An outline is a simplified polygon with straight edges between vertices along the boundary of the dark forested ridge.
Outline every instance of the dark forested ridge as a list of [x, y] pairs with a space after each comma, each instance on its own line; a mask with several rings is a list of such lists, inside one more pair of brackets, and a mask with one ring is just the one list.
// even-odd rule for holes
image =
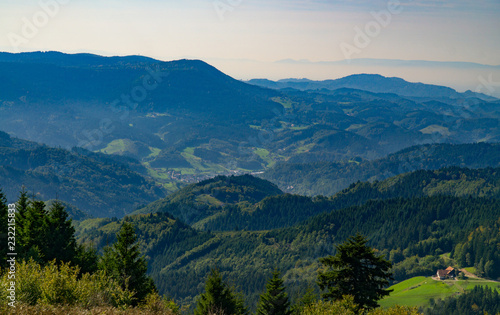
[[[472, 169], [452, 167], [433, 171], [419, 171], [372, 183], [358, 183], [329, 198], [280, 194], [266, 197], [252, 205], [247, 203], [222, 205], [215, 216], [208, 216], [190, 227], [166, 212], [134, 215], [126, 218], [136, 226], [142, 248], [149, 260], [149, 270], [161, 292], [167, 293], [183, 303], [189, 303], [202, 289], [200, 281], [214, 266], [218, 267], [224, 276], [255, 303], [269, 273], [276, 267], [283, 271], [283, 278], [292, 295], [303, 291], [316, 279], [317, 259], [333, 253], [335, 245], [357, 232], [367, 236], [373, 246], [394, 263], [394, 276], [399, 281], [415, 276], [432, 275], [436, 269], [448, 267], [440, 255], [449, 252], [461, 267], [475, 266], [486, 276], [496, 278], [495, 270], [500, 263], [500, 253], [497, 246], [484, 246], [486, 238], [491, 245], [498, 241], [498, 221], [500, 210], [498, 186], [500, 173], [498, 168]], [[213, 191], [202, 187], [223, 188], [241, 192], [253, 185], [266, 186], [265, 182], [247, 177], [215, 178], [198, 186], [192, 185], [176, 193], [177, 200], [195, 200], [202, 193]], [[77, 229], [80, 240], [91, 241], [101, 247], [110, 242], [120, 225], [119, 221], [112, 219], [92, 219], [78, 223]], [[208, 195], [202, 200], [211, 200]], [[210, 231], [200, 231], [199, 227]], [[246, 188], [237, 188], [239, 184]]]
[[71, 151], [58, 148], [52, 148], [31, 142], [9, 137], [6, 133], [0, 132], [0, 181], [9, 201], [16, 200], [20, 189], [23, 185], [39, 199], [46, 200], [58, 198], [75, 206], [97, 217], [110, 216], [121, 217], [131, 212], [139, 206], [150, 202], [164, 196], [164, 191], [130, 168], [138, 165], [122, 163], [102, 154], [98, 154], [75, 148]]
[[486, 197], [500, 198], [500, 168], [472, 169], [451, 167], [432, 171], [422, 170], [396, 176], [382, 181], [354, 183], [342, 191], [330, 197], [318, 196], [313, 198], [306, 196], [284, 194], [274, 185], [264, 180], [247, 175], [230, 177], [220, 176], [213, 179], [190, 185], [163, 199], [152, 203], [133, 213], [167, 212], [198, 229], [216, 231], [243, 230], [266, 230], [291, 226], [320, 213], [362, 204], [372, 199], [408, 198], [438, 195]]
[[[467, 241], [470, 232], [481, 226], [486, 227], [493, 226], [500, 216], [500, 204], [498, 200], [485, 198], [460, 198], [448, 196], [435, 196], [419, 198], [370, 201], [364, 205], [337, 210], [322, 214], [294, 227], [259, 232], [241, 231], [210, 233], [195, 230], [164, 213], [131, 216], [127, 218], [136, 226], [142, 248], [149, 260], [149, 270], [161, 292], [185, 302], [191, 301], [202, 289], [199, 279], [204, 277], [212, 267], [217, 266], [225, 277], [252, 300], [256, 299], [266, 281], [266, 275], [276, 267], [283, 271], [283, 276], [286, 285], [290, 285], [292, 293], [302, 290], [315, 280], [318, 258], [333, 253], [333, 245], [341, 242], [357, 231], [367, 235], [371, 245], [378, 249], [395, 263], [395, 277], [400, 280], [416, 275], [432, 275], [435, 268], [443, 268], [445, 263], [439, 259], [439, 253], [455, 251], [457, 245]], [[91, 227], [92, 222], [83, 221], [79, 227], [81, 239], [92, 240], [103, 246], [121, 225], [116, 221], [102, 221]], [[422, 266], [408, 263], [424, 258], [432, 263]], [[493, 255], [498, 256], [498, 248], [493, 247]], [[88, 228], [82, 233], [85, 223]]]
[[299, 164], [295, 163], [285, 163], [279, 164], [264, 173], [262, 177], [275, 183], [281, 188], [294, 193], [310, 195], [331, 195], [347, 187], [357, 181], [367, 181], [382, 180], [400, 174], [420, 170], [433, 170], [445, 167], [453, 166], [473, 168], [496, 167], [500, 166], [500, 145], [496, 143], [458, 144], [431, 144], [411, 147], [377, 160], [369, 161], [323, 162]]
[[283, 194], [281, 190], [273, 184], [265, 180], [248, 175], [241, 176], [219, 176], [190, 185], [172, 194], [161, 200], [156, 201], [134, 212], [135, 214], [142, 213], [167, 212], [179, 218], [188, 224], [192, 224], [211, 216], [215, 216], [219, 215], [222, 209], [234, 205], [249, 205], [257, 203], [266, 197]]

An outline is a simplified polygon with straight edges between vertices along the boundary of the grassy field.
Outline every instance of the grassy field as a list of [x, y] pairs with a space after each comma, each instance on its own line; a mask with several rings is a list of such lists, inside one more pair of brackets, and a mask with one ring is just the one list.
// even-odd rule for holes
[[397, 304], [401, 305], [423, 307], [429, 306], [429, 302], [432, 297], [434, 300], [443, 299], [453, 295], [460, 294], [478, 285], [491, 287], [500, 291], [500, 283], [481, 279], [454, 280], [436, 281], [429, 277], [415, 277], [389, 287], [394, 290], [390, 296], [380, 301], [379, 304], [384, 308], [393, 306]]
[[260, 148], [256, 148], [255, 150], [254, 148], [254, 153], [260, 157], [260, 158], [266, 162], [267, 166], [267, 167], [271, 167], [275, 165], [276, 163], [272, 157], [270, 156], [270, 152], [266, 149]]
[[131, 141], [127, 139], [116, 139], [109, 143], [106, 148], [101, 149], [100, 152], [107, 154], [123, 154], [127, 149], [127, 148]]
[[275, 97], [271, 99], [273, 100], [273, 101], [278, 103], [282, 105], [283, 107], [289, 109], [287, 108], [292, 108], [292, 101], [290, 99], [286, 98], [279, 97]]

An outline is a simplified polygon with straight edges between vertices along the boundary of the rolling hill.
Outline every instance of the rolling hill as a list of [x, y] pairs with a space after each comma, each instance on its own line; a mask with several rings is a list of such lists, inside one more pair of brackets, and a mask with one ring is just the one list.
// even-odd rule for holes
[[[292, 227], [267, 231], [248, 231], [204, 232], [193, 229], [166, 213], [145, 214], [127, 217], [136, 227], [142, 249], [149, 261], [149, 270], [161, 292], [169, 295], [187, 305], [204, 289], [202, 280], [212, 267], [218, 267], [225, 278], [246, 295], [248, 301], [255, 302], [267, 279], [268, 274], [275, 268], [280, 268], [290, 293], [293, 297], [315, 281], [319, 258], [333, 253], [333, 246], [358, 231], [368, 236], [371, 245], [388, 257], [404, 249], [395, 265], [398, 281], [415, 276], [433, 274], [436, 268], [443, 268], [445, 263], [434, 253], [451, 252], [457, 244], [467, 239], [469, 232], [480, 226], [487, 226], [500, 217], [499, 201], [485, 198], [463, 198], [436, 196], [420, 198], [371, 201], [363, 205], [325, 213]], [[78, 228], [80, 240], [93, 242], [100, 247], [111, 241], [121, 225], [119, 221], [108, 219], [82, 221]], [[413, 260], [422, 260], [422, 265], [410, 265]]]
[[[132, 170], [131, 165], [117, 161], [105, 155], [89, 152], [83, 149], [74, 149], [70, 151], [58, 148], [53, 148], [32, 142], [10, 137], [7, 133], [0, 132], [0, 183], [10, 202], [16, 201], [20, 191], [23, 186], [38, 199], [44, 200], [59, 199], [77, 207], [69, 207], [75, 218], [85, 218], [90, 214], [96, 217], [121, 217], [135, 210], [138, 206], [146, 204], [164, 196], [165, 192], [138, 173]], [[78, 208], [88, 213], [84, 215]]]
[[460, 145], [442, 144], [433, 144], [416, 146], [399, 151], [384, 158], [370, 161], [354, 160], [347, 162], [287, 163], [278, 164], [260, 176], [263, 178], [272, 181], [285, 191], [308, 195], [332, 195], [357, 181], [369, 181], [382, 180], [396, 175], [419, 170], [433, 170], [445, 167], [453, 166], [473, 168], [496, 167], [500, 166], [500, 145], [493, 143], [481, 143], [477, 144], [464, 144]]
[[372, 199], [410, 198], [441, 195], [460, 197], [474, 196], [500, 199], [500, 175], [499, 168], [474, 169], [451, 167], [432, 171], [421, 170], [396, 176], [382, 181], [353, 183], [347, 188], [330, 197], [310, 197], [283, 193], [274, 185], [264, 180], [247, 175], [227, 177], [221, 176], [195, 184], [190, 185], [164, 198], [135, 211], [131, 214], [144, 214], [160, 212], [168, 213], [197, 229], [213, 231], [252, 230], [265, 230], [289, 227], [321, 213], [363, 204]]
[[[449, 88], [410, 83], [394, 78], [389, 79], [378, 76], [357, 76], [341, 79], [345, 84], [339, 89], [279, 90], [263, 88], [236, 80], [200, 60], [181, 60], [165, 62], [141, 56], [105, 57], [87, 54], [64, 54], [56, 52], [35, 52], [16, 54], [0, 53], [0, 86], [0, 123], [3, 130], [16, 137], [69, 149], [77, 145], [90, 151], [138, 159], [147, 171], [147, 175], [172, 192], [184, 185], [220, 175], [240, 174], [266, 170], [281, 162], [306, 163], [324, 161], [345, 161], [357, 159], [378, 159], [405, 148], [426, 143], [456, 143], [493, 142], [500, 140], [498, 100], [485, 98], [472, 93], [458, 95]], [[407, 96], [417, 93], [423, 97]]]

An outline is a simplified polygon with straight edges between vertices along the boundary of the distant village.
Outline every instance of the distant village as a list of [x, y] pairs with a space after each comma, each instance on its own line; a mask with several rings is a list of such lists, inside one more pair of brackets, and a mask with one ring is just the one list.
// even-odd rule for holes
[[231, 170], [225, 173], [215, 174], [214, 173], [208, 174], [182, 174], [182, 171], [170, 170], [165, 171], [161, 169], [153, 169], [156, 171], [165, 174], [172, 180], [183, 182], [188, 184], [197, 183], [201, 181], [213, 178], [220, 175], [229, 176], [233, 175], [236, 176], [248, 174], [255, 176], [264, 173], [262, 172], [250, 172], [239, 170]]

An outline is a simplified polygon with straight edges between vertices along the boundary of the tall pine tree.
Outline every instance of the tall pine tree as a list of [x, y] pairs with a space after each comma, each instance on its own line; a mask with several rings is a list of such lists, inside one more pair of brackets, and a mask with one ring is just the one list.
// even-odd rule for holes
[[100, 262], [100, 268], [105, 270], [109, 275], [119, 282], [123, 289], [135, 292], [133, 305], [143, 301], [148, 294], [157, 291], [152, 279], [146, 275], [147, 269], [147, 263], [145, 259], [141, 254], [137, 243], [137, 239], [133, 225], [129, 222], [125, 221], [117, 235], [117, 241], [110, 247], [106, 247]]
[[280, 277], [280, 273], [277, 269], [272, 273], [272, 277], [266, 285], [266, 291], [260, 295], [259, 303], [257, 309], [257, 315], [289, 315], [292, 313], [289, 308], [290, 308], [290, 303], [284, 286], [283, 281]]
[[220, 272], [216, 269], [212, 269], [205, 285], [205, 291], [201, 296], [197, 303], [197, 307], [195, 311], [195, 315], [221, 314], [230, 315], [235, 315], [246, 314], [247, 310], [244, 306], [243, 300], [234, 294], [231, 289], [222, 279]]
[[381, 256], [376, 256], [374, 250], [366, 245], [368, 241], [365, 237], [358, 233], [341, 244], [336, 247], [338, 253], [334, 256], [329, 256], [319, 260], [328, 268], [324, 271], [320, 271], [318, 275], [318, 283], [321, 289], [327, 290], [323, 297], [327, 299], [341, 300], [346, 295], [350, 295], [354, 297], [354, 301], [360, 309], [365, 308], [369, 309], [378, 307], [377, 301], [385, 296], [389, 295], [391, 291], [383, 288], [388, 285], [392, 275], [390, 271], [392, 264]]
[[32, 200], [26, 210], [26, 217], [23, 226], [21, 239], [23, 240], [23, 250], [25, 254], [25, 259], [33, 258], [36, 261], [42, 263], [46, 262], [45, 257], [48, 250], [49, 243], [48, 242], [48, 214], [45, 208], [45, 203], [42, 201], [38, 201]]
[[48, 233], [49, 245], [46, 254], [46, 261], [50, 261], [57, 258], [57, 261], [68, 262], [74, 261], [77, 247], [75, 236], [75, 230], [72, 224], [72, 220], [69, 217], [68, 213], [63, 205], [58, 201], [56, 201], [49, 207], [48, 222], [49, 235]]

